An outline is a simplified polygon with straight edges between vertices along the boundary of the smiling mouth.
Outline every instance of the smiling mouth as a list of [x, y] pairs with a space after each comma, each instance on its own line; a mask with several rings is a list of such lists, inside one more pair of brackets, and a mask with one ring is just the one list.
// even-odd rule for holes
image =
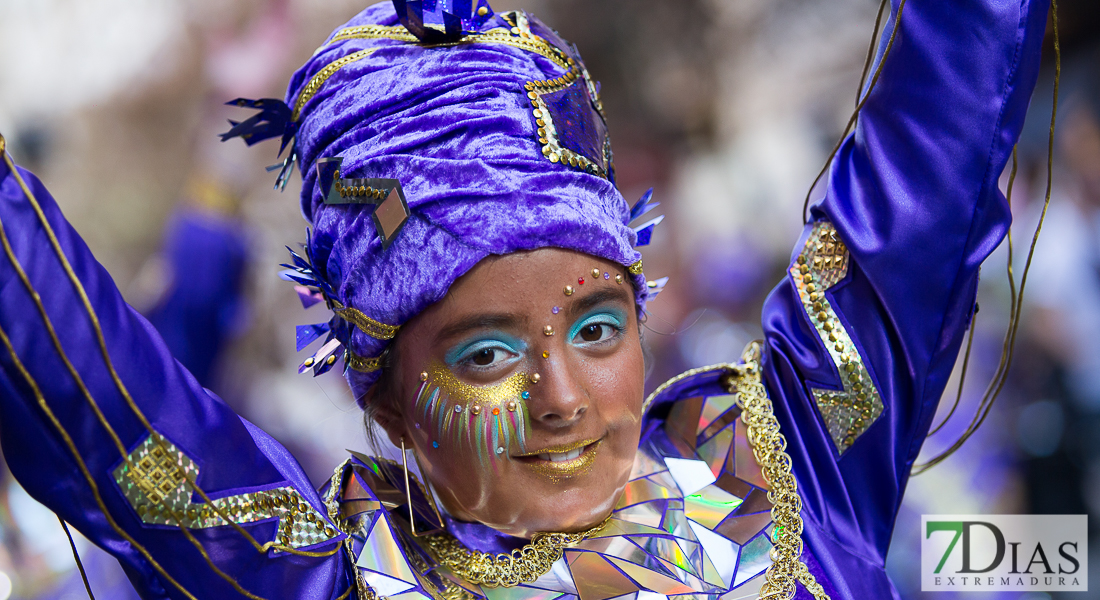
[[545, 448], [538, 451], [515, 457], [519, 462], [527, 465], [535, 472], [556, 481], [581, 475], [589, 469], [595, 461], [602, 439], [586, 440], [556, 447]]

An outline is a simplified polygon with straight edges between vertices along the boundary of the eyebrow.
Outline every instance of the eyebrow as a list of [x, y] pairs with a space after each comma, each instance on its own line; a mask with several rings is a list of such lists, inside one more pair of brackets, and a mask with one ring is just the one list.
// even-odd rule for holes
[[473, 331], [487, 329], [509, 329], [521, 324], [522, 319], [514, 315], [503, 313], [483, 313], [470, 316], [465, 316], [458, 321], [444, 327], [435, 337], [437, 343], [458, 337]]
[[607, 303], [629, 303], [629, 297], [624, 288], [618, 287], [611, 289], [602, 289], [578, 299], [571, 303], [568, 309], [568, 314], [574, 318], [599, 305]]

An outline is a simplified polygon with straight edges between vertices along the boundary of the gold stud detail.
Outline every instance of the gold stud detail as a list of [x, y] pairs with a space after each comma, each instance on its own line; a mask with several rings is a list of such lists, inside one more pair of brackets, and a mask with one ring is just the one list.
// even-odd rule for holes
[[419, 377], [421, 382], [427, 381], [428, 377], [428, 373], [426, 372], [421, 372]]
[[488, 8], [484, 6], [478, 8], [477, 13], [480, 16], [486, 16], [488, 13]]
[[573, 295], [574, 291], [574, 289], [572, 285], [566, 285], [563, 290], [565, 295], [569, 296]]
[[541, 377], [539, 373], [532, 373], [529, 377], [529, 379], [532, 384], [536, 384], [540, 381]]
[[598, 269], [592, 269], [591, 273], [594, 278], [598, 278], [600, 275], [600, 270]]
[[471, 406], [470, 413], [476, 416], [480, 414], [481, 412], [481, 407], [482, 406], [474, 404], [476, 405]]
[[550, 336], [554, 335], [554, 330], [552, 326], [547, 324], [544, 328], [543, 332], [545, 336]]
[[617, 284], [621, 284], [624, 282], [624, 278], [621, 274], [617, 274], [615, 278]]
[[517, 408], [517, 403], [513, 400], [506, 402], [506, 407], [508, 411], [513, 412], [515, 412]]
[[336, 361], [336, 355], [334, 354], [328, 357], [325, 362], [329, 365], [333, 365]]
[[310, 357], [305, 360], [303, 364], [308, 367], [312, 366], [313, 365], [315, 361], [313, 357]]
[[542, 354], [542, 355], [544, 359], [548, 359], [550, 356], [550, 355], [549, 351], [544, 351]]

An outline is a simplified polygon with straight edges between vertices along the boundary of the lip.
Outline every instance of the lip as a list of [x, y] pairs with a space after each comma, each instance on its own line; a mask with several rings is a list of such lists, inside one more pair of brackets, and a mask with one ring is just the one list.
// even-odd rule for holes
[[568, 452], [594, 444], [602, 440], [602, 438], [593, 438], [554, 446], [550, 446], [520, 455], [516, 455], [517, 458], [537, 457], [539, 454], [550, 453], [563, 453]]
[[[559, 446], [545, 448], [537, 452], [520, 456], [518, 462], [525, 465], [534, 472], [555, 482], [579, 476], [587, 472], [596, 460], [599, 448], [603, 438], [594, 440], [587, 440]], [[537, 454], [569, 452], [583, 447], [581, 454], [575, 458], [563, 461], [552, 461], [539, 458]]]

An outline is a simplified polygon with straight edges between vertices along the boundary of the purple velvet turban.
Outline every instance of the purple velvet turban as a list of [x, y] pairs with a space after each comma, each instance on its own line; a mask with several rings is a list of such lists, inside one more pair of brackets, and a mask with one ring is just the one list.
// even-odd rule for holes
[[[610, 148], [595, 86], [575, 50], [542, 23], [522, 13], [493, 14], [482, 0], [476, 9], [466, 1], [469, 19], [459, 42], [412, 38], [408, 17], [399, 21], [394, 4], [406, 9], [416, 25], [420, 12], [452, 4], [387, 2], [369, 7], [336, 32], [292, 78], [286, 104], [294, 109], [298, 153], [303, 180], [300, 206], [314, 228], [308, 250], [317, 277], [328, 283], [332, 300], [354, 308], [378, 323], [397, 326], [444, 297], [451, 284], [485, 257], [545, 247], [570, 249], [629, 266], [641, 259], [633, 245], [649, 235], [627, 227], [643, 206], [633, 212], [614, 184]], [[376, 208], [369, 204], [325, 203], [329, 185], [315, 167], [320, 159], [341, 157], [339, 177], [399, 179], [409, 210], [408, 220], [389, 245], [384, 245], [371, 215]], [[378, 357], [389, 342], [351, 326], [342, 341], [354, 357]], [[347, 370], [354, 392], [360, 399], [377, 378], [378, 371]], [[635, 273], [633, 282], [639, 309], [645, 308], [646, 279]]]

